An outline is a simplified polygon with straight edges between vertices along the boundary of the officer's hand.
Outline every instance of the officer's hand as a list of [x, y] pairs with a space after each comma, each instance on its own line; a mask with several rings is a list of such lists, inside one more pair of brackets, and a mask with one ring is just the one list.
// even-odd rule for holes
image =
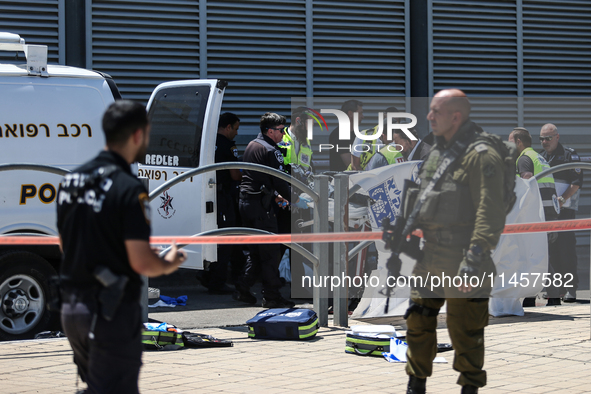
[[165, 274], [167, 275], [173, 272], [187, 259], [187, 255], [185, 251], [178, 249], [175, 241], [172, 242], [171, 248], [164, 258], [164, 260], [168, 262], [169, 266], [165, 270]]
[[307, 204], [312, 201], [304, 197], [300, 197], [295, 203], [294, 205], [298, 208], [301, 209], [307, 209], [309, 208]]
[[275, 201], [278, 205], [280, 208], [284, 208], [288, 206], [289, 205], [289, 201], [284, 198], [280, 195], [278, 195], [275, 199]]
[[475, 276], [480, 279], [480, 268], [482, 264], [483, 254], [480, 249], [480, 253], [474, 253], [472, 249], [469, 249], [466, 253], [464, 258], [460, 264], [458, 272], [458, 276], [462, 279], [461, 284], [458, 288], [460, 292], [467, 293], [472, 290], [470, 279]]

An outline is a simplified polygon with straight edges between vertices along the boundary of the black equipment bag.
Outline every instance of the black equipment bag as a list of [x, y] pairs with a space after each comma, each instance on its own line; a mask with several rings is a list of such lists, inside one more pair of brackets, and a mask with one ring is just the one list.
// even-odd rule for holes
[[255, 339], [312, 339], [317, 333], [319, 328], [318, 317], [313, 310], [301, 308], [276, 308], [262, 311], [247, 321], [249, 331], [248, 336]]
[[183, 341], [186, 348], [201, 348], [224, 347], [233, 347], [233, 342], [228, 340], [224, 340], [216, 338], [210, 335], [195, 333], [184, 331], [182, 334]]

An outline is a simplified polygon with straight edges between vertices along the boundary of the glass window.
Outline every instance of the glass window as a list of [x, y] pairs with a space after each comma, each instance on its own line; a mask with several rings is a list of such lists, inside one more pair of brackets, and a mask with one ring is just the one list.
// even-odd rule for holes
[[143, 164], [188, 167], [197, 167], [199, 163], [200, 151], [204, 118], [210, 91], [210, 86], [185, 86], [181, 87], [173, 87], [160, 90], [153, 101], [149, 113], [151, 124], [151, 134], [147, 157]]

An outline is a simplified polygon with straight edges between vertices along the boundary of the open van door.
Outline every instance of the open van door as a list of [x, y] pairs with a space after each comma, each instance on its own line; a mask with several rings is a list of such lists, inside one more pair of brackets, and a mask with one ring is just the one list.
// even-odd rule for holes
[[[147, 109], [151, 125], [150, 143], [144, 161], [139, 165], [138, 176], [149, 178], [149, 187], [150, 191], [178, 175], [195, 168], [214, 163], [217, 129], [224, 90], [227, 82], [219, 80], [187, 80], [164, 83], [156, 87], [149, 100]], [[189, 236], [208, 230], [217, 228], [215, 172], [209, 172], [188, 179], [164, 191], [151, 202], [152, 235], [176, 235]], [[192, 245], [185, 248], [188, 253], [188, 260], [183, 264], [184, 268], [203, 269], [205, 260], [212, 262], [217, 260], [217, 250], [215, 245]]]

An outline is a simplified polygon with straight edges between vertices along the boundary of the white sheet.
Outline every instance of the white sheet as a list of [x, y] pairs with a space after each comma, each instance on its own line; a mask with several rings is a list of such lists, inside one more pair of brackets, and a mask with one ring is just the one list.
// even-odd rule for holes
[[[492, 316], [513, 315], [523, 315], [520, 297], [535, 296], [542, 288], [540, 276], [547, 272], [548, 260], [547, 233], [502, 235], [499, 243], [492, 256], [497, 268], [497, 275], [493, 289], [489, 309]], [[398, 196], [405, 178], [416, 179], [419, 162], [408, 162], [389, 166], [350, 176], [351, 182], [362, 186], [378, 203], [378, 209], [370, 208], [370, 220], [374, 231], [380, 231], [377, 226], [385, 216], [394, 218], [399, 206]], [[388, 314], [384, 313], [386, 298], [383, 292], [387, 277], [386, 262], [390, 253], [384, 247], [384, 243], [380, 241], [375, 243], [378, 251], [378, 268], [371, 275], [379, 277], [379, 285], [375, 287], [366, 287], [361, 302], [353, 313], [352, 318], [361, 318], [403, 315], [408, 306], [410, 287], [395, 288], [390, 298]], [[544, 221], [542, 204], [537, 184], [533, 178], [526, 180], [517, 177], [516, 182], [517, 202], [507, 217], [506, 223], [523, 223]], [[415, 261], [403, 255], [401, 274], [410, 276]], [[535, 277], [532, 273], [540, 273], [538, 283], [533, 287]], [[515, 273], [517, 285], [508, 283]], [[524, 278], [530, 279], [530, 286], [522, 286], [525, 282]]]

